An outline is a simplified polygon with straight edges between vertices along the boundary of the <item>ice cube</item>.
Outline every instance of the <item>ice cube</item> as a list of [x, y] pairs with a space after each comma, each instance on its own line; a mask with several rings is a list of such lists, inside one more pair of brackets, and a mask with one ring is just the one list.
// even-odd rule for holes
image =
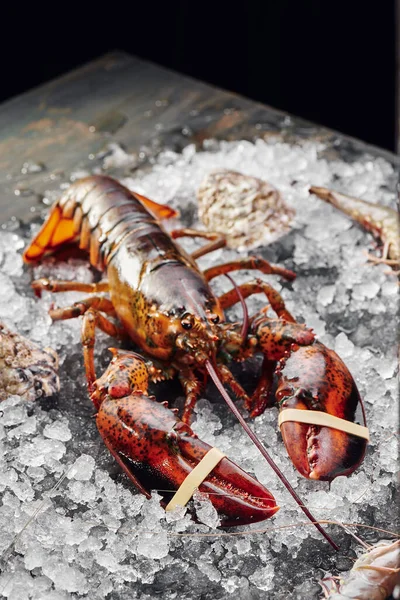
[[195, 505], [197, 518], [203, 523], [208, 526], [212, 528], [217, 528], [220, 524], [220, 518], [216, 510], [206, 494], [197, 491], [193, 494], [193, 498]]
[[[82, 481], [82, 466], [80, 466], [79, 477], [80, 481], [71, 481], [68, 487], [68, 495], [74, 502], [79, 503], [85, 503], [89, 504], [94, 501], [96, 497], [96, 493], [95, 488], [90, 482], [86, 481]], [[85, 471], [85, 480], [88, 474]], [[76, 474], [75, 477], [76, 480]]]
[[88, 481], [92, 476], [93, 470], [95, 466], [95, 462], [94, 458], [86, 454], [82, 454], [75, 462], [69, 471], [67, 475], [68, 479], [74, 479], [80, 481]]
[[11, 427], [25, 422], [27, 418], [26, 409], [23, 402], [19, 396], [11, 396], [1, 403], [1, 410], [0, 417], [2, 425], [6, 427]]
[[103, 567], [111, 573], [118, 571], [119, 567], [118, 563], [115, 557], [109, 549], [105, 549], [103, 550], [99, 550], [96, 554], [96, 559], [97, 563]]
[[21, 425], [10, 430], [8, 434], [9, 438], [13, 438], [14, 437], [18, 439], [23, 435], [31, 435], [35, 433], [37, 428], [37, 420], [35, 416], [30, 416], [32, 417], [27, 417], [25, 421]]
[[274, 589], [273, 580], [275, 570], [272, 564], [266, 564], [266, 565], [256, 570], [253, 574], [249, 576], [249, 580], [259, 589], [263, 591], [269, 591]]
[[61, 558], [51, 557], [43, 564], [42, 568], [43, 574], [47, 576], [55, 585], [56, 589], [63, 590], [72, 593], [78, 593], [81, 595], [88, 591], [88, 584], [84, 575], [76, 567], [71, 567], [64, 561]]
[[221, 574], [219, 570], [211, 563], [207, 561], [199, 559], [196, 563], [197, 566], [199, 570], [207, 576], [210, 581], [220, 582], [221, 578]]
[[335, 294], [336, 286], [332, 285], [328, 285], [321, 288], [318, 293], [317, 298], [317, 302], [321, 303], [323, 307], [324, 306], [327, 306], [332, 303]]
[[390, 357], [386, 359], [385, 357], [380, 357], [375, 366], [376, 370], [381, 377], [386, 380], [391, 379], [395, 373], [398, 366], [398, 362], [395, 357]]
[[380, 289], [380, 285], [374, 281], [362, 283], [354, 286], [352, 294], [354, 299], [361, 300], [368, 299], [372, 299], [376, 297]]
[[40, 437], [35, 437], [32, 442], [25, 442], [19, 447], [17, 455], [20, 463], [27, 466], [38, 467], [44, 465], [49, 465], [53, 464], [53, 461], [58, 461], [65, 454], [66, 449], [63, 443], [57, 440], [51, 440]]
[[162, 530], [153, 533], [147, 532], [141, 532], [139, 535], [139, 539], [137, 547], [137, 553], [151, 559], [161, 559], [168, 555], [169, 547], [169, 543], [166, 531]]
[[342, 332], [336, 337], [335, 344], [335, 351], [343, 360], [353, 355], [354, 350], [354, 345], [344, 332]]
[[27, 570], [31, 571], [37, 567], [41, 567], [48, 559], [49, 557], [48, 555], [39, 544], [31, 546], [25, 554], [24, 559], [24, 563]]
[[51, 439], [56, 439], [64, 442], [68, 441], [73, 437], [67, 423], [66, 422], [54, 421], [54, 422], [45, 426], [43, 433], [44, 436]]

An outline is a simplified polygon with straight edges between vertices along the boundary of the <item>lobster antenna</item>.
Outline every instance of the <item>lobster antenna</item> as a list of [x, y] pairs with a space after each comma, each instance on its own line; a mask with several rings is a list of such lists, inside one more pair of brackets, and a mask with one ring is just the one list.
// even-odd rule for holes
[[339, 521], [338, 520], [338, 524], [350, 535], [361, 545], [368, 550], [372, 550], [372, 546], [367, 543], [350, 530], [348, 526]]
[[360, 402], [362, 414], [363, 416], [364, 426], [367, 427], [367, 423], [365, 407], [364, 403], [360, 395]]
[[235, 289], [241, 304], [243, 311], [243, 323], [241, 331], [241, 335], [243, 342], [246, 339], [249, 326], [249, 319], [247, 306], [243, 296], [239, 287], [234, 280], [229, 274], [225, 274], [226, 278], [231, 282]]
[[317, 521], [303, 503], [287, 479], [277, 466], [257, 436], [248, 425], [231, 399], [224, 388], [216, 370], [209, 360], [206, 360], [205, 365], [208, 372], [231, 411], [236, 417], [247, 434], [279, 478], [283, 483], [298, 505], [308, 518], [337, 552], [339, 548]]

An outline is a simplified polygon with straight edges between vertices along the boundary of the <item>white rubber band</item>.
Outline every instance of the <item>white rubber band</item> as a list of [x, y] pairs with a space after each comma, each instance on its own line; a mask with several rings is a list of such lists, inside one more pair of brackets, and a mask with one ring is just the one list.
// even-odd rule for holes
[[322, 411], [305, 410], [297, 409], [283, 409], [279, 414], [278, 423], [280, 428], [283, 423], [288, 421], [328, 427], [332, 428], [351, 434], [369, 441], [369, 432], [368, 428], [329, 414]]
[[214, 447], [212, 447], [206, 454], [198, 464], [187, 476], [180, 486], [167, 506], [165, 510], [169, 511], [173, 510], [176, 506], [186, 506], [195, 491], [215, 467], [226, 455]]

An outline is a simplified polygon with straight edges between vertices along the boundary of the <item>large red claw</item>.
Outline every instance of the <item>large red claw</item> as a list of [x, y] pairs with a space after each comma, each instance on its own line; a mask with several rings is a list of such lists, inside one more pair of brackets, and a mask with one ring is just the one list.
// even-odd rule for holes
[[[100, 432], [110, 450], [138, 488], [145, 494], [148, 489], [177, 490], [188, 475], [208, 451], [211, 447], [197, 438], [190, 428], [182, 423], [171, 410], [142, 394], [133, 394], [123, 398], [107, 398], [103, 400], [97, 416], [97, 424]], [[269, 491], [229, 459], [224, 457], [199, 487], [200, 491], [208, 494], [213, 505], [224, 520], [224, 524], [238, 525], [261, 521], [271, 517], [278, 509], [274, 498]], [[172, 497], [170, 492], [168, 498]]]
[[[287, 359], [283, 360], [278, 373], [277, 397], [281, 402], [281, 410], [292, 408], [303, 410], [312, 410], [325, 412], [342, 419], [354, 422], [355, 414], [360, 398], [356, 385], [349, 371], [337, 354], [316, 341], [313, 345], [296, 348]], [[311, 425], [288, 421], [281, 424], [282, 437], [289, 455], [295, 467], [305, 478], [332, 481], [335, 477], [351, 474], [359, 465], [363, 459], [366, 449], [367, 440], [330, 427]]]
[[[209, 494], [209, 498], [219, 514], [223, 515], [225, 524], [240, 525], [266, 520], [279, 510], [274, 498], [267, 489], [228, 458], [223, 458], [213, 470], [200, 487], [200, 491]], [[178, 444], [181, 454], [181, 458], [184, 463], [185, 476], [192, 470], [193, 466], [201, 460], [211, 447], [197, 438], [193, 438], [193, 434], [190, 430], [179, 436]]]
[[[147, 385], [148, 375], [146, 365], [141, 357], [129, 351], [111, 349], [113, 358], [106, 371], [95, 383], [91, 397], [98, 411], [96, 419], [99, 431], [110, 451], [131, 480], [142, 493], [149, 497], [149, 489], [168, 490], [177, 490], [188, 475], [212, 447], [198, 439], [189, 426], [185, 425], [166, 405], [157, 403], [147, 395]], [[266, 520], [278, 510], [275, 500], [268, 490], [227, 458], [223, 458], [199, 487], [200, 491], [209, 494], [210, 500], [224, 520], [224, 524], [244, 524]], [[167, 493], [168, 499], [172, 493]]]

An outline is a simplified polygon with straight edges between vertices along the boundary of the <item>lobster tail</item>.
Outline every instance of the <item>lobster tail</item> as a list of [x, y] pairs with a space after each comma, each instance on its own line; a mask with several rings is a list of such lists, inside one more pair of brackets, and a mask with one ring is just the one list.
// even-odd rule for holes
[[63, 217], [62, 210], [57, 203], [52, 209], [47, 219], [39, 232], [25, 251], [23, 256], [25, 263], [33, 263], [39, 261], [44, 255], [51, 254], [57, 248], [63, 244], [69, 242], [73, 242], [77, 237], [73, 225], [73, 220]]
[[90, 232], [90, 228], [86, 227], [86, 232], [81, 231], [84, 227], [82, 206], [85, 199], [94, 189], [99, 184], [98, 179], [107, 179], [105, 178], [89, 177], [82, 181], [72, 184], [68, 189], [53, 206], [47, 218], [43, 224], [40, 230], [24, 253], [23, 258], [26, 263], [35, 263], [45, 256], [53, 253], [62, 245], [69, 242], [72, 243], [88, 239]]
[[102, 271], [105, 263], [106, 255], [111, 249], [107, 244], [102, 245], [102, 241], [107, 237], [116, 245], [133, 224], [155, 223], [155, 219], [165, 219], [177, 216], [178, 212], [166, 205], [161, 205], [139, 194], [130, 191], [116, 181], [106, 176], [91, 176], [72, 184], [54, 205], [42, 227], [23, 255], [25, 263], [35, 263], [46, 255], [51, 254], [65, 243], [79, 243], [80, 249], [89, 252], [91, 265]]

